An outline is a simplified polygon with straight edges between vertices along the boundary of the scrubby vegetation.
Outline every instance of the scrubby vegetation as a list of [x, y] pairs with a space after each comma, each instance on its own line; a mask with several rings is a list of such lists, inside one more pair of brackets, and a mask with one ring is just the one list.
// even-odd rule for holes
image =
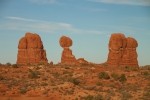
[[143, 68], [136, 71], [134, 70], [126, 71], [128, 70], [117, 69], [113, 70], [108, 67], [104, 66], [93, 65], [77, 66], [69, 66], [57, 64], [58, 65], [37, 65], [23, 66], [19, 66], [11, 63], [11, 67], [6, 67], [6, 64], [0, 67], [0, 96], [8, 96], [29, 97], [35, 97], [39, 96], [46, 97], [50, 97], [48, 100], [52, 100], [50, 98], [53, 98], [53, 100], [148, 100], [150, 94], [149, 83], [149, 77], [150, 73], [148, 68]]
[[100, 72], [98, 76], [100, 79], [110, 79], [110, 77], [107, 72]]

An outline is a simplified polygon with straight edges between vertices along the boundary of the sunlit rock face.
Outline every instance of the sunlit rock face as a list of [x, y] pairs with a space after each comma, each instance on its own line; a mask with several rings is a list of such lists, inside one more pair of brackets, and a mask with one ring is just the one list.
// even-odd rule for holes
[[137, 55], [136, 49], [138, 45], [137, 41], [133, 38], [130, 37], [126, 38], [124, 34], [120, 33], [113, 33], [110, 38], [109, 43], [109, 47], [108, 45], [109, 51], [107, 62], [107, 64], [111, 66], [111, 65], [114, 66], [138, 66]]
[[43, 44], [39, 35], [35, 33], [33, 33], [27, 32], [24, 37], [21, 38], [18, 45], [18, 51], [17, 60], [17, 64], [24, 64], [22, 65], [31, 64], [37, 64], [41, 63], [46, 64], [48, 63], [46, 56], [46, 51], [44, 49]]
[[137, 59], [138, 55], [136, 51], [137, 46], [138, 48], [138, 43], [137, 42], [134, 38], [130, 37], [128, 37], [127, 39], [126, 37], [127, 44], [125, 49], [124, 50], [122, 57], [121, 65], [126, 66], [138, 66], [138, 60]]

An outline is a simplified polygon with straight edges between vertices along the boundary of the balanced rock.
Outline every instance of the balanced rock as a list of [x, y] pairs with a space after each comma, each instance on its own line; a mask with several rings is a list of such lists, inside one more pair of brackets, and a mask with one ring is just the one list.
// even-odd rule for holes
[[71, 38], [64, 36], [63, 35], [60, 39], [59, 44], [60, 42], [60, 46], [64, 48], [64, 47], [68, 47], [72, 46], [72, 42]]
[[18, 51], [17, 60], [17, 64], [31, 64], [46, 63], [44, 64], [48, 63], [46, 56], [46, 52], [43, 48], [43, 44], [39, 35], [37, 34], [32, 33], [28, 32], [27, 32], [24, 37], [21, 38], [18, 45]]
[[62, 55], [61, 58], [61, 63], [64, 64], [76, 64], [77, 62], [75, 57], [72, 53], [72, 50], [68, 47], [72, 46], [72, 42], [71, 38], [64, 36], [62, 36], [59, 41], [60, 45], [63, 49]]
[[133, 38], [128, 37], [127, 39], [124, 34], [120, 33], [115, 33], [111, 35], [109, 42], [109, 52], [107, 61], [108, 65], [115, 66], [138, 66], [137, 55], [136, 48], [138, 45], [137, 41]]

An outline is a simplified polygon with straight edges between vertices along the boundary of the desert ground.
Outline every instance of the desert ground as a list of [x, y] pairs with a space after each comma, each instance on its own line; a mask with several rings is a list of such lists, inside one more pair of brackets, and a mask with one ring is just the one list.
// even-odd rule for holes
[[125, 67], [117, 67], [109, 66], [106, 64], [92, 64], [70, 65], [65, 65], [59, 64], [53, 65], [47, 64], [49, 65], [43, 65], [41, 64], [35, 65], [19, 66], [15, 64], [10, 65], [12, 64], [6, 63], [8, 64], [1, 64], [0, 67], [0, 100], [149, 100], [150, 96], [150, 66], [144, 66], [139, 68], [139, 69], [132, 67], [127, 66]]

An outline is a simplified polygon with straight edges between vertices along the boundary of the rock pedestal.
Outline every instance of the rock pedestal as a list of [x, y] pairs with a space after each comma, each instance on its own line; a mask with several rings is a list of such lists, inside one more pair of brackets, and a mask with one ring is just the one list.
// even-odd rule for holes
[[63, 36], [62, 36], [59, 41], [60, 45], [63, 49], [63, 50], [61, 58], [61, 63], [64, 64], [76, 64], [77, 62], [75, 57], [72, 53], [72, 50], [68, 47], [72, 46], [72, 41], [69, 37]]
[[39, 35], [37, 34], [32, 33], [28, 32], [27, 32], [24, 37], [21, 38], [18, 45], [18, 51], [17, 60], [17, 64], [24, 64], [22, 65], [31, 64], [37, 64], [41, 63], [46, 64], [48, 63], [46, 56], [46, 52], [43, 48], [43, 44]]

